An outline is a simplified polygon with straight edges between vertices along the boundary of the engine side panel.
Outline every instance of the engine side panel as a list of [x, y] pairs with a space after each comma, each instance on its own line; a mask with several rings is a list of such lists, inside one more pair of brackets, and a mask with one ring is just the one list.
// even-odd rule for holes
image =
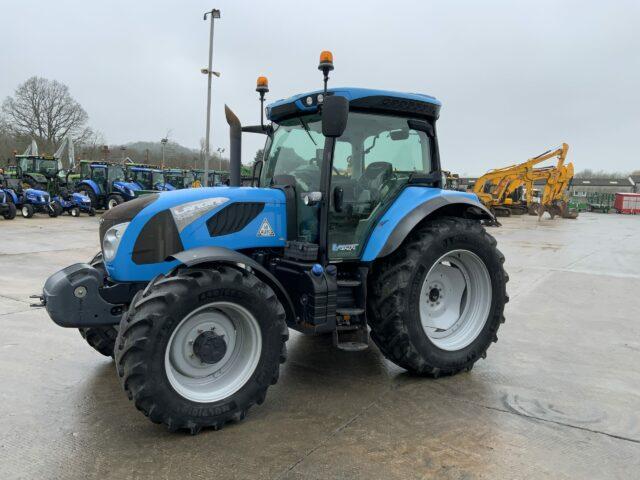
[[[213, 187], [207, 188], [176, 190], [159, 194], [158, 199], [144, 208], [136, 215], [123, 235], [116, 257], [105, 265], [109, 276], [116, 281], [147, 281], [159, 274], [166, 273], [180, 262], [170, 259], [155, 263], [137, 263], [132, 260], [137, 246], [165, 242], [164, 238], [157, 238], [164, 230], [147, 228], [145, 232], [152, 232], [154, 237], [145, 242], [138, 240], [148, 222], [159, 216], [170, 218], [175, 224], [175, 229], [166, 229], [168, 235], [179, 234], [179, 242], [174, 238], [165, 239], [171, 245], [182, 245], [183, 252], [200, 247], [222, 247], [234, 250], [246, 248], [275, 247], [284, 247], [286, 240], [286, 211], [284, 194], [281, 190], [235, 187]], [[261, 203], [265, 205], [258, 214], [239, 230], [228, 234], [212, 236], [207, 223], [214, 216], [235, 203]], [[140, 256], [138, 252], [135, 257], [140, 262]], [[160, 214], [165, 211], [169, 214]], [[179, 252], [168, 252], [174, 254]]]

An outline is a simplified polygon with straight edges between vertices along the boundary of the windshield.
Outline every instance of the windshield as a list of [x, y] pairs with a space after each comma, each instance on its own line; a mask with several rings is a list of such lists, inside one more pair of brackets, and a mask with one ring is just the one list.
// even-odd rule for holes
[[112, 165], [108, 167], [108, 178], [110, 182], [121, 181], [126, 181], [126, 175], [124, 167], [117, 165]]
[[144, 170], [132, 170], [130, 171], [132, 181], [139, 184], [142, 189], [147, 190], [152, 190], [152, 172]]
[[165, 183], [164, 176], [165, 175], [161, 172], [152, 172], [152, 185], [154, 186], [158, 184], [158, 183], [163, 184]]
[[51, 176], [55, 175], [58, 171], [58, 164], [57, 160], [53, 159], [35, 159], [35, 165], [36, 171], [45, 175], [46, 176]]
[[17, 163], [20, 169], [24, 172], [34, 172], [36, 171], [35, 166], [35, 159], [29, 158], [20, 158]]

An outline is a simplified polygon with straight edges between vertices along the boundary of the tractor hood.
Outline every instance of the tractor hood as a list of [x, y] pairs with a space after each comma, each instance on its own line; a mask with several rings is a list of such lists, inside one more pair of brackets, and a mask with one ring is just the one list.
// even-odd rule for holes
[[[115, 207], [104, 214], [101, 220], [100, 231], [101, 242], [107, 237], [112, 238], [118, 230], [116, 255], [105, 255], [105, 264], [110, 277], [118, 281], [147, 281], [160, 273], [164, 273], [174, 264], [179, 263], [171, 256], [180, 252], [203, 246], [220, 246], [235, 250], [246, 248], [283, 247], [286, 241], [286, 219], [285, 196], [281, 190], [268, 188], [236, 187], [212, 187], [170, 191], [144, 196]], [[113, 227], [114, 235], [107, 235]]]
[[36, 182], [45, 184], [46, 182], [47, 184], [47, 180], [46, 176], [40, 173], [36, 172], [29, 172], [25, 175], [27, 175], [34, 179]]
[[122, 189], [129, 189], [133, 191], [141, 190], [141, 186], [134, 182], [115, 181], [117, 182], [114, 182], [114, 186]]

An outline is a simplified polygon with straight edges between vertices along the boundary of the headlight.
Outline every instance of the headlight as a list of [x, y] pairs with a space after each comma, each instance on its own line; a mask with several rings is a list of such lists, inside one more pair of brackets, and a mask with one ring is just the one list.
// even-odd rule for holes
[[112, 227], [105, 233], [102, 244], [103, 259], [108, 262], [115, 258], [119, 244], [130, 222], [118, 224]]

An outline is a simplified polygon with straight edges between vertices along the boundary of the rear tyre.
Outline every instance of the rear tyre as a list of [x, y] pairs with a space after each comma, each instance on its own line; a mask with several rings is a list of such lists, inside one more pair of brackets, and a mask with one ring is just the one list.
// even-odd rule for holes
[[123, 387], [138, 408], [155, 423], [163, 423], [172, 431], [184, 429], [195, 435], [204, 427], [221, 428], [226, 422], [242, 420], [250, 406], [264, 402], [268, 387], [278, 381], [279, 365], [286, 360], [285, 342], [288, 338], [284, 309], [271, 288], [249, 273], [228, 267], [219, 267], [214, 269], [178, 268], [165, 277], [160, 275], [144, 291], [137, 294], [121, 322], [115, 355], [117, 368]]
[[88, 211], [88, 215], [92, 217], [96, 215], [96, 212], [95, 208], [91, 207], [90, 208]]
[[107, 209], [110, 210], [123, 203], [124, 203], [124, 199], [121, 195], [117, 194], [113, 194], [108, 197], [107, 204]]
[[17, 213], [16, 205], [11, 202], [7, 202], [7, 212], [2, 216], [7, 220], [11, 220], [15, 218]]
[[476, 361], [485, 357], [488, 347], [497, 340], [498, 327], [504, 322], [503, 310], [508, 298], [505, 287], [509, 277], [503, 269], [504, 257], [496, 247], [496, 242], [477, 221], [453, 217], [444, 217], [428, 221], [412, 232], [398, 250], [374, 264], [370, 281], [370, 291], [367, 314], [373, 340], [388, 359], [413, 373], [430, 376], [449, 375], [465, 370], [470, 370]]
[[106, 327], [96, 327], [80, 328], [79, 331], [81, 335], [91, 347], [101, 354], [105, 356], [113, 358], [114, 356], [114, 349], [118, 331], [115, 326], [108, 326]]
[[21, 207], [21, 213], [24, 218], [32, 218], [35, 212], [34, 208], [31, 204], [26, 204]]
[[53, 201], [50, 205], [49, 211], [48, 213], [50, 217], [54, 218], [60, 215], [64, 212], [64, 210], [60, 203], [56, 202], [58, 201]]

